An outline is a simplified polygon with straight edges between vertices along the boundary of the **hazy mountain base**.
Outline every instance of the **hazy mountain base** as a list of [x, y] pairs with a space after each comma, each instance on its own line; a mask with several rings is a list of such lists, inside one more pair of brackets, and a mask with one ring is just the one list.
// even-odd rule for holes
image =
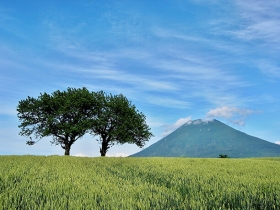
[[219, 154], [223, 154], [235, 158], [262, 157], [280, 157], [280, 145], [275, 144], [246, 134], [230, 127], [217, 120], [209, 121], [196, 120], [185, 124], [164, 138], [145, 149], [131, 156], [146, 157], [154, 156], [159, 157], [219, 157]]

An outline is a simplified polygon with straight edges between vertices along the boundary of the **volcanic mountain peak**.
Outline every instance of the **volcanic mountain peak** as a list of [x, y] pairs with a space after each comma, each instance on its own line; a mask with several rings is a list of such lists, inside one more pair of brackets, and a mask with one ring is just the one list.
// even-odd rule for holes
[[183, 157], [217, 157], [221, 154], [225, 154], [231, 157], [269, 157], [280, 156], [280, 146], [270, 142], [248, 135], [229, 126], [217, 120], [203, 120], [199, 119], [197, 120], [189, 121], [187, 122], [176, 130], [157, 142], [145, 149], [131, 156], [142, 156]]

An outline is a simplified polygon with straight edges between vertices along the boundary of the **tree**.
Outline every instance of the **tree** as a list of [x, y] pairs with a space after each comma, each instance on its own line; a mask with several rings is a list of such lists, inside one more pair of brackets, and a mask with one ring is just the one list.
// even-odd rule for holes
[[106, 156], [107, 151], [111, 147], [116, 143], [118, 144], [122, 144], [126, 143], [135, 144], [140, 147], [144, 146], [146, 141], [154, 135], [150, 131], [149, 126], [145, 123], [146, 118], [144, 114], [138, 111], [134, 105], [129, 101], [122, 94], [113, 96], [114, 95], [107, 95], [102, 91], [97, 92], [98, 100], [103, 105], [99, 105], [99, 109], [93, 126], [90, 132], [93, 136], [99, 136], [98, 140], [101, 145], [100, 150], [101, 156]]
[[21, 100], [17, 108], [18, 113], [18, 117], [21, 123], [19, 126], [21, 129], [20, 135], [25, 136], [30, 136], [33, 134], [38, 141], [27, 141], [27, 144], [32, 145], [37, 142], [42, 138], [48, 136], [52, 136], [53, 138], [52, 144], [59, 145], [65, 150], [65, 155], [69, 155], [71, 147], [78, 139], [88, 132], [92, 125], [94, 118], [96, 109], [100, 103], [96, 99], [95, 92], [90, 92], [85, 88], [80, 89], [68, 88], [67, 91], [56, 91], [50, 95], [46, 93], [42, 94], [36, 99], [28, 96], [27, 100]]
[[222, 154], [219, 154], [219, 158], [229, 158], [229, 156], [225, 154], [226, 155]]

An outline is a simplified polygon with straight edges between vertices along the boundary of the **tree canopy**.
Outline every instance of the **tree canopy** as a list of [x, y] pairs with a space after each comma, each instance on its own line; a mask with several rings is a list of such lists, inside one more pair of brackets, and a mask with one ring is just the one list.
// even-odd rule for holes
[[126, 97], [122, 95], [107, 95], [104, 91], [96, 92], [90, 92], [85, 88], [80, 89], [68, 88], [67, 91], [56, 91], [51, 94], [43, 93], [37, 98], [29, 97], [25, 100], [20, 100], [17, 109], [20, 122], [19, 128], [21, 128], [20, 135], [30, 137], [31, 141], [27, 141], [27, 144], [32, 145], [37, 142], [32, 140], [31, 134], [39, 141], [42, 137], [53, 136], [52, 144], [59, 145], [65, 150], [65, 155], [69, 155], [71, 147], [74, 143], [85, 134], [89, 133], [100, 138], [98, 140], [101, 145], [100, 150], [101, 156], [105, 156], [109, 148], [116, 143], [121, 144], [128, 143], [135, 144], [142, 148], [152, 135], [149, 126], [145, 123], [146, 116], [137, 110]]
[[[25, 100], [21, 100], [17, 108], [18, 113], [18, 117], [21, 123], [18, 127], [22, 129], [19, 135], [28, 136], [34, 135], [37, 140], [47, 136], [52, 136], [53, 138], [52, 144], [59, 145], [65, 150], [65, 155], [70, 155], [70, 149], [74, 142], [85, 134], [92, 126], [93, 116], [95, 116], [95, 109], [97, 106], [96, 97], [94, 97], [94, 93], [89, 92], [86, 88], [78, 89], [72, 88], [68, 88], [67, 91], [56, 91], [50, 95], [46, 93], [42, 94], [37, 98], [29, 97]], [[36, 142], [31, 140], [26, 143], [31, 145]]]
[[118, 95], [107, 95], [102, 91], [97, 93], [99, 100], [103, 104], [98, 107], [100, 108], [97, 112], [95, 123], [91, 130], [91, 134], [95, 136], [99, 136], [98, 140], [101, 145], [100, 150], [101, 156], [105, 156], [109, 148], [115, 144], [122, 144], [126, 143], [135, 144], [140, 147], [144, 146], [146, 141], [153, 136], [148, 125], [145, 123], [146, 118], [144, 114], [136, 109], [135, 105], [132, 105], [130, 101], [124, 96], [122, 94]]

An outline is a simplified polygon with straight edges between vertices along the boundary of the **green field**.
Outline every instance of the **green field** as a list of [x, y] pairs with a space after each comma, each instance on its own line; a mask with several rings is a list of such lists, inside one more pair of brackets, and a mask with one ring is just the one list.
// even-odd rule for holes
[[280, 209], [280, 158], [262, 159], [200, 159], [178, 158], [89, 158], [58, 156], [0, 156], [0, 209], [56, 209], [75, 209], [171, 209], [270, 209]]

